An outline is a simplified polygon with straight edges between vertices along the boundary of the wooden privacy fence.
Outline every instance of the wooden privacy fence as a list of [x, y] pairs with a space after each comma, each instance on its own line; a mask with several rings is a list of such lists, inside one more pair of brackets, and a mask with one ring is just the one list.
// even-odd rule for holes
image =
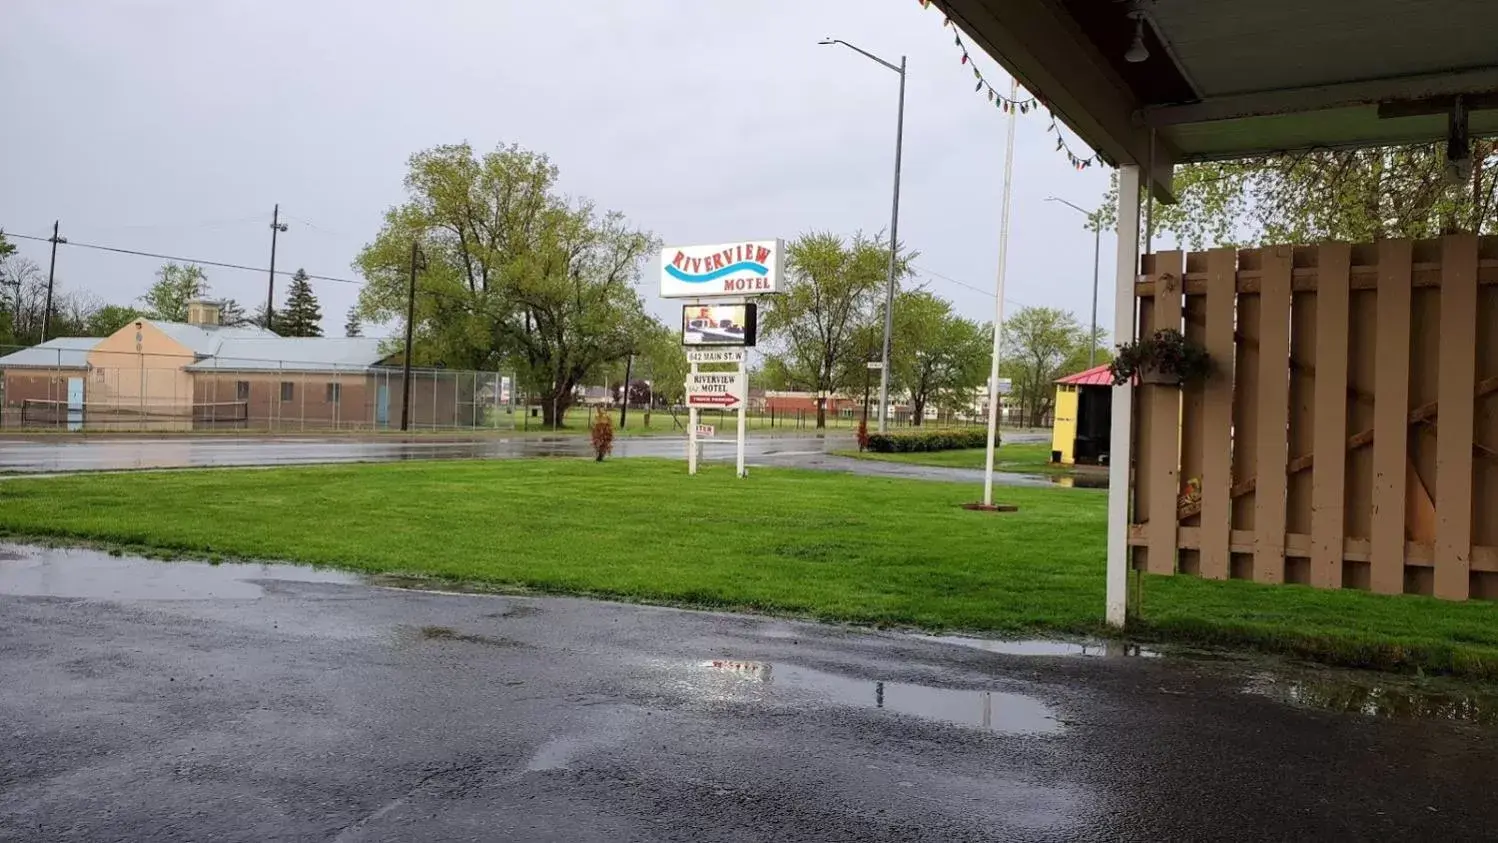
[[1172, 326], [1209, 351], [1217, 370], [1205, 382], [1185, 387], [1142, 386], [1135, 404], [1135, 486], [1129, 538], [1136, 567], [1155, 573], [1368, 589], [1382, 593], [1422, 593], [1455, 600], [1498, 597], [1498, 238], [1457, 235], [1430, 241], [1393, 240], [1370, 243], [1146, 255], [1137, 287], [1140, 336]]

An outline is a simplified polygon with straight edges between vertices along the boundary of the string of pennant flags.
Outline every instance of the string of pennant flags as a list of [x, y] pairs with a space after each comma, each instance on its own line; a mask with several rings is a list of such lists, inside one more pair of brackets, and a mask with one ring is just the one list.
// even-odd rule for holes
[[[987, 100], [1006, 114], [1014, 112], [1024, 115], [1044, 108], [1049, 117], [1048, 132], [1056, 137], [1056, 150], [1065, 154], [1073, 168], [1080, 171], [1101, 163], [1112, 164], [1097, 151], [1087, 156], [1078, 155], [1071, 147], [1054, 112], [1045, 101], [1033, 95], [1026, 98], [1012, 98], [1003, 93], [987, 80], [973, 59], [960, 33], [950, 18], [943, 16], [943, 27], [950, 27], [953, 31], [953, 42], [960, 52], [960, 63], [972, 70], [976, 82], [974, 92], [986, 95]], [[932, 0], [918, 0], [922, 8], [929, 8]]]

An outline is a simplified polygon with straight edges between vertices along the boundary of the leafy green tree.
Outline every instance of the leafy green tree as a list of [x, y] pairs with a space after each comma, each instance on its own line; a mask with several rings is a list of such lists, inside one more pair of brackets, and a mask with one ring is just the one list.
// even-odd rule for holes
[[[4, 274], [4, 266], [0, 263], [0, 345], [16, 345], [15, 328], [15, 318], [13, 314], [17, 307], [19, 295], [10, 287], [11, 279]], [[0, 259], [4, 259], [15, 252], [15, 246], [5, 238], [3, 230], [0, 230]]]
[[321, 322], [322, 318], [320, 306], [312, 290], [309, 277], [303, 269], [297, 269], [287, 287], [287, 297], [285, 305], [275, 313], [276, 331], [283, 336], [296, 337], [322, 337]]
[[124, 305], [103, 305], [90, 314], [85, 324], [84, 335], [94, 337], [106, 337], [140, 319], [144, 314], [136, 308]]
[[1054, 400], [1054, 381], [1064, 374], [1063, 367], [1079, 346], [1086, 348], [1087, 330], [1081, 327], [1073, 314], [1056, 308], [1029, 307], [1021, 309], [1003, 323], [1001, 374], [1012, 379], [1012, 399], [1017, 402], [1028, 424], [1037, 426], [1050, 411]]
[[416, 361], [465, 368], [516, 367], [524, 385], [541, 400], [546, 425], [558, 424], [575, 400], [574, 388], [599, 367], [635, 353], [653, 323], [636, 288], [643, 262], [659, 246], [653, 236], [630, 225], [620, 213], [598, 211], [590, 202], [564, 198], [556, 188], [557, 170], [546, 157], [511, 145], [477, 157], [468, 144], [435, 147], [412, 156], [405, 182], [409, 200], [388, 212], [380, 233], [357, 257], [354, 265], [368, 281], [360, 295], [360, 316], [379, 322], [404, 320], [412, 243], [420, 243], [426, 268], [418, 273], [414, 331]]
[[650, 396], [655, 404], [671, 407], [685, 403], [685, 385], [689, 368], [681, 342], [680, 329], [664, 325], [659, 326], [646, 334], [635, 364], [635, 375], [650, 382]]
[[362, 321], [359, 315], [357, 305], [350, 308], [347, 314], [344, 329], [344, 333], [345, 337], [354, 338], [362, 336]]
[[[1498, 140], [1473, 140], [1471, 173], [1454, 180], [1439, 144], [1420, 144], [1369, 149], [1321, 150], [1245, 160], [1184, 165], [1175, 170], [1176, 205], [1153, 204], [1155, 232], [1175, 234], [1190, 249], [1219, 245], [1250, 245], [1266, 243], [1311, 243], [1326, 240], [1365, 242], [1390, 238], [1422, 238], [1457, 232], [1498, 234]], [[1116, 175], [1104, 204], [1103, 224], [1114, 224], [1117, 189]]]
[[[761, 330], [771, 346], [765, 364], [768, 379], [817, 394], [817, 428], [826, 427], [826, 396], [860, 385], [868, 351], [865, 332], [879, 315], [888, 274], [889, 246], [883, 238], [855, 234], [851, 241], [830, 232], [806, 233], [787, 246], [785, 293], [770, 298], [761, 317]], [[897, 259], [897, 280], [906, 277], [914, 254], [904, 253]]]
[[975, 389], [986, 380], [990, 363], [992, 337], [987, 327], [954, 315], [950, 302], [925, 291], [901, 293], [895, 304], [891, 361], [893, 382], [910, 396], [914, 426], [922, 423], [927, 405], [935, 400], [945, 406], [968, 404]]
[[141, 299], [150, 318], [174, 322], [185, 322], [188, 316], [188, 302], [208, 295], [210, 285], [202, 268], [195, 264], [178, 264], [170, 261], [157, 271], [157, 279]]

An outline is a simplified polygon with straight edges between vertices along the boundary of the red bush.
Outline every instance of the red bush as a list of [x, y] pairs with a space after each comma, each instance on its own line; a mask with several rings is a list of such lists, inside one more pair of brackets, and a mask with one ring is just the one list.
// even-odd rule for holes
[[600, 407], [596, 411], [590, 430], [592, 444], [597, 461], [603, 461], [605, 457], [611, 453], [614, 436], [614, 431], [611, 417]]

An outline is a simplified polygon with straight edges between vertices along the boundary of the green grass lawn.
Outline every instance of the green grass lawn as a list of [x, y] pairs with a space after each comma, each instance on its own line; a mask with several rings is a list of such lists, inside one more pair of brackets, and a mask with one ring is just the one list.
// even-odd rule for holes
[[[929, 452], [887, 453], [840, 451], [839, 455], [871, 460], [954, 468], [983, 469], [986, 457], [986, 448], [977, 448]], [[1015, 473], [1073, 474], [1073, 466], [1050, 464], [1050, 443], [1001, 444], [996, 454], [996, 470]]]
[[[1017, 514], [976, 513], [958, 507], [978, 492], [962, 485], [759, 468], [745, 481], [718, 465], [690, 478], [679, 462], [644, 460], [585, 461], [551, 459], [118, 474], [0, 482], [0, 530], [12, 536], [92, 542], [200, 557], [292, 560], [380, 573], [405, 573], [543, 591], [605, 595], [636, 600], [792, 614], [830, 620], [1002, 633], [1098, 633], [1104, 595], [1105, 493], [1087, 489], [1005, 488], [1001, 499], [1021, 506]], [[1498, 605], [1462, 602], [1177, 577], [1145, 577], [1142, 638], [1248, 645], [1345, 664], [1498, 678]]]

